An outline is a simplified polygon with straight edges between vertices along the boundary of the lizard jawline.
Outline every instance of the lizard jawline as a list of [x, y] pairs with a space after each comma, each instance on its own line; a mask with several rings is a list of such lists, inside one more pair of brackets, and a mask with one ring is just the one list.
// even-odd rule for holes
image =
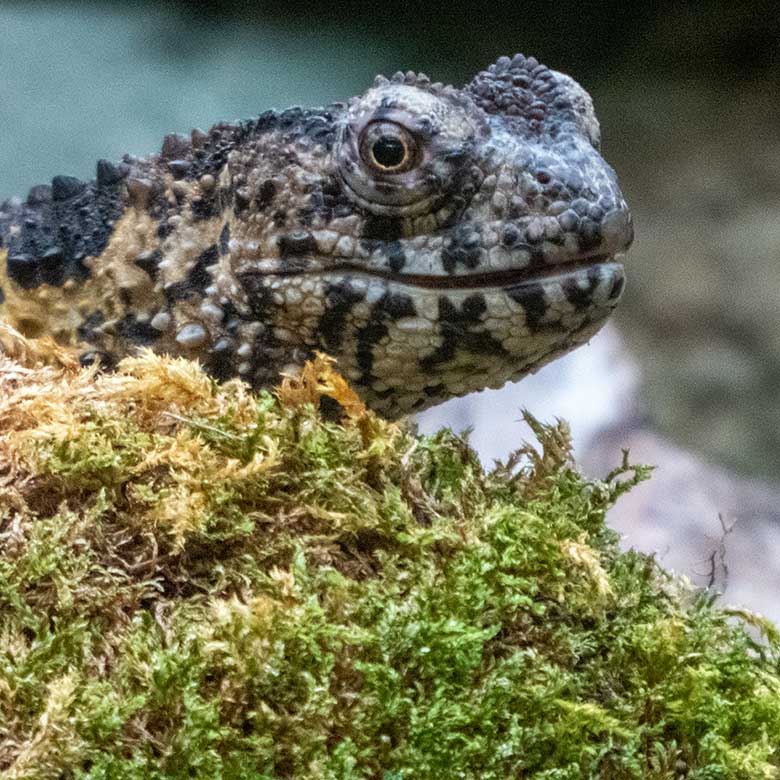
[[555, 278], [568, 276], [588, 268], [612, 264], [621, 266], [620, 257], [603, 254], [561, 262], [526, 267], [522, 269], [511, 269], [454, 275], [448, 276], [385, 272], [353, 263], [345, 262], [326, 268], [285, 270], [263, 272], [256, 275], [272, 277], [348, 275], [367, 276], [398, 284], [421, 288], [437, 290], [464, 289], [506, 289]]

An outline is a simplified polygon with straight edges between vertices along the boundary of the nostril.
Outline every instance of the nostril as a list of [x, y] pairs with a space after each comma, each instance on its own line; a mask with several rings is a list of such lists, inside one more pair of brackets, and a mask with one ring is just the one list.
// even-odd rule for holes
[[633, 225], [630, 214], [627, 209], [618, 208], [605, 215], [601, 224], [601, 228], [604, 241], [612, 251], [620, 251], [628, 248], [632, 242], [634, 237]]

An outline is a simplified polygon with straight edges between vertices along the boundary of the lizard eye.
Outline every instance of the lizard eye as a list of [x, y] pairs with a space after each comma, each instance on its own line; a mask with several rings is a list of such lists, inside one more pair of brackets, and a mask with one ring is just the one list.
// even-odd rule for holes
[[391, 84], [374, 88], [349, 105], [339, 124], [339, 137], [333, 153], [336, 170], [347, 197], [371, 214], [395, 218], [406, 218], [441, 212], [446, 207], [461, 208], [477, 189], [473, 183], [477, 171], [476, 138], [487, 136], [487, 126], [481, 124], [472, 109], [428, 91], [409, 85]]
[[412, 134], [400, 125], [393, 122], [383, 121], [370, 122], [364, 129], [359, 140], [360, 156], [365, 164], [380, 173], [391, 174], [402, 173], [408, 171], [417, 165], [420, 157], [419, 144]]

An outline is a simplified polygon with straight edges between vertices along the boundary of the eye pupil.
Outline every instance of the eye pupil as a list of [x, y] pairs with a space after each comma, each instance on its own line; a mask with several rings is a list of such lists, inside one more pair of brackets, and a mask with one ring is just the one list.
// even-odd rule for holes
[[419, 143], [412, 133], [400, 124], [388, 121], [380, 120], [369, 122], [363, 129], [359, 138], [359, 155], [369, 175], [386, 175], [390, 177], [410, 171], [418, 164], [420, 157]]
[[406, 159], [407, 151], [401, 140], [396, 137], [388, 135], [384, 135], [375, 141], [371, 148], [372, 154], [377, 164], [385, 168], [395, 168], [401, 165]]

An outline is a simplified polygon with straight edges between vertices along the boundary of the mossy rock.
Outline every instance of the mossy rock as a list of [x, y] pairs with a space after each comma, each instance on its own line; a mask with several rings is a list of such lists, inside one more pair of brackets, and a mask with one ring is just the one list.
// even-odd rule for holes
[[[486, 472], [464, 439], [447, 431], [426, 438], [370, 415], [323, 360], [275, 393], [254, 395], [237, 382], [216, 386], [194, 364], [147, 355], [124, 362], [117, 374], [100, 376], [68, 364], [31, 367], [0, 357], [0, 778], [335, 780], [507, 780], [780, 778], [780, 642], [771, 624], [754, 615], [727, 611], [662, 570], [650, 556], [619, 552], [616, 535], [604, 524], [607, 508], [646, 471], [623, 466], [603, 481], [586, 480], [572, 465], [565, 425], [534, 425], [539, 450], [526, 447], [511, 461]], [[316, 407], [322, 394], [339, 401], [341, 420], [325, 421]]]

